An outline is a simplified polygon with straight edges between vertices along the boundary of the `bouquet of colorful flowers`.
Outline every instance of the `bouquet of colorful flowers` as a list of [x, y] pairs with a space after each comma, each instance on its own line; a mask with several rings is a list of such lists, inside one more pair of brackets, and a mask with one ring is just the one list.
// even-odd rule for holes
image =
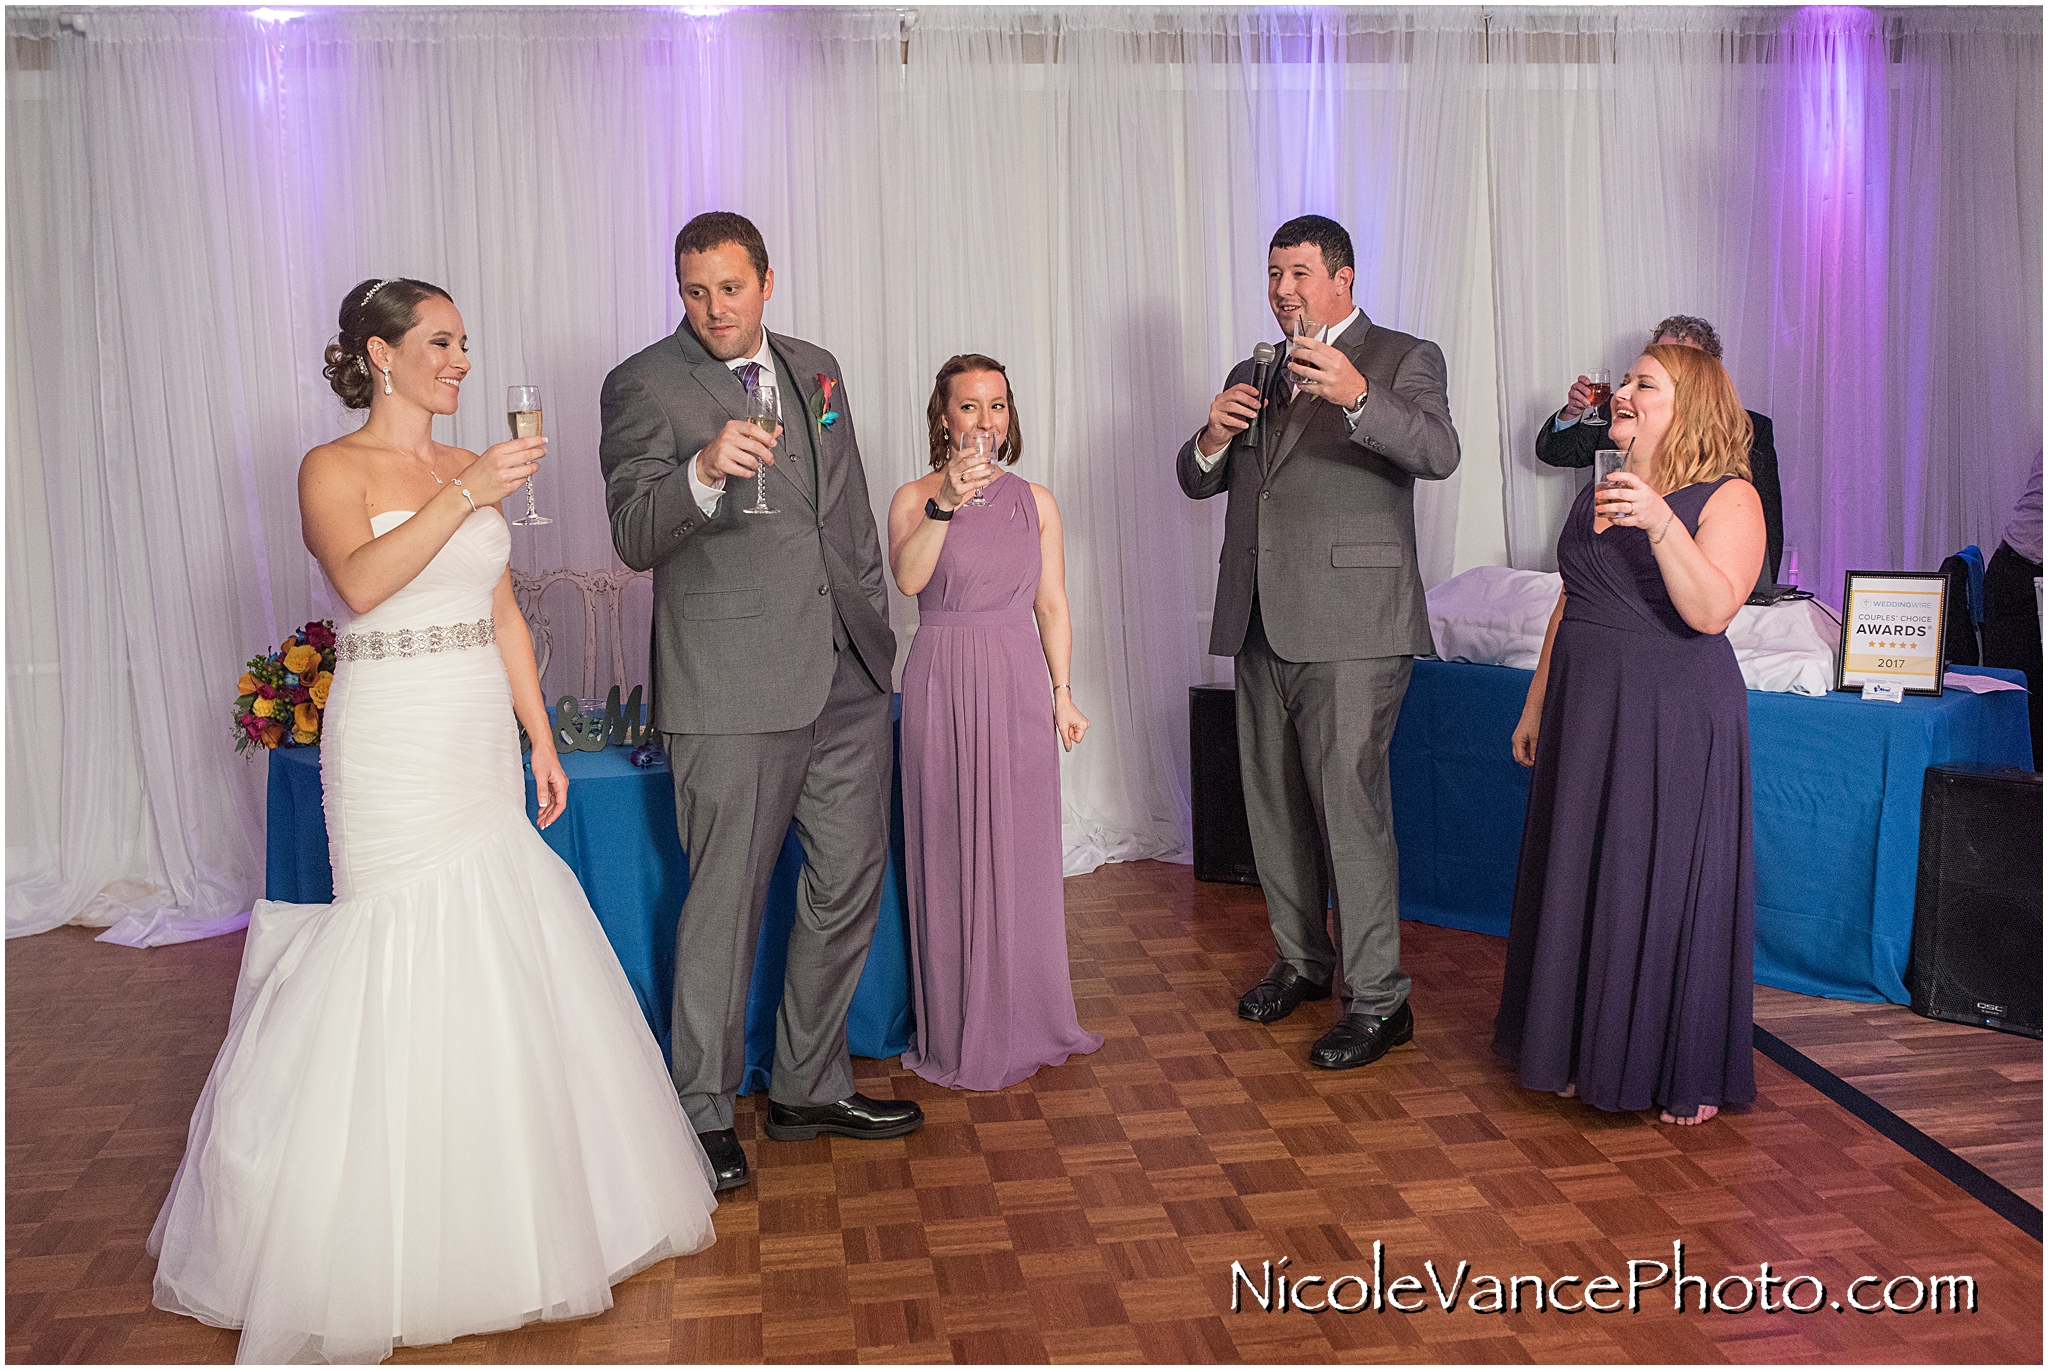
[[331, 687], [336, 656], [336, 635], [331, 621], [309, 621], [297, 634], [287, 637], [279, 650], [251, 659], [238, 683], [238, 697], [234, 705], [237, 750], [317, 745], [321, 735], [324, 707]]

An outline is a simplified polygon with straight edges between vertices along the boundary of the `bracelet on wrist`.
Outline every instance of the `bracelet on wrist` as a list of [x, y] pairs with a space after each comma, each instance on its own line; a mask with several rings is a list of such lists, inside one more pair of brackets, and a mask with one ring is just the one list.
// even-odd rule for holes
[[458, 477], [452, 477], [451, 482], [452, 486], [461, 491], [465, 499], [469, 504], [472, 513], [476, 512], [477, 506], [472, 494]]
[[1071, 695], [1071, 686], [1068, 684], [1053, 685], [1052, 690], [1055, 694], [1061, 690], [1067, 690]]

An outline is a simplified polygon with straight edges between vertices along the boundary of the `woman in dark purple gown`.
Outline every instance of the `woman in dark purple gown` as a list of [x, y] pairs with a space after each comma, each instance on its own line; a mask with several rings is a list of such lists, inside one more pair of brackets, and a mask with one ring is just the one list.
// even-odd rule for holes
[[999, 362], [972, 353], [950, 359], [938, 374], [928, 411], [932, 473], [897, 490], [889, 517], [890, 562], [900, 589], [919, 598], [919, 626], [903, 671], [901, 744], [915, 1040], [902, 1063], [933, 1084], [972, 1090], [1001, 1089], [1103, 1042], [1078, 1025], [1067, 954], [1058, 764], [1054, 741], [1072, 749], [1089, 727], [1071, 698], [1071, 644], [1059, 512], [1049, 491], [998, 468], [1016, 461], [1021, 448], [1007, 378]]
[[1721, 364], [1694, 347], [1655, 345], [1637, 361], [1613, 396], [1613, 436], [1628, 453], [1627, 469], [1580, 492], [1557, 544], [1563, 587], [1512, 743], [1517, 760], [1534, 768], [1493, 1048], [1518, 1063], [1522, 1085], [1576, 1096], [1607, 1111], [1660, 1108], [1663, 1122], [1693, 1124], [1755, 1099], [1752, 1053], [1753, 863], [1746, 690], [1726, 630], [1756, 581], [1766, 541], [1760, 501], [1748, 478], [1749, 420]]

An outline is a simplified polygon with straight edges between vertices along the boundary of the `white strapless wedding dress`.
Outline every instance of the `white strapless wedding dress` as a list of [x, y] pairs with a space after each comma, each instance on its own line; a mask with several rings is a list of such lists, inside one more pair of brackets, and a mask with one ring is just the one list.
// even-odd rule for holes
[[[392, 1349], [604, 1311], [612, 1284], [656, 1262], [712, 1243], [712, 1174], [623, 972], [575, 878], [524, 815], [522, 765], [506, 673], [497, 647], [483, 638], [510, 546], [504, 519], [488, 508], [474, 513], [413, 583], [342, 630], [367, 653], [339, 662], [325, 714], [322, 768], [336, 899], [331, 905], [256, 904], [227, 1035], [191, 1120], [187, 1150], [150, 1239], [157, 1306], [242, 1332], [240, 1362], [379, 1361]], [[411, 515], [389, 511], [371, 522], [380, 535]]]

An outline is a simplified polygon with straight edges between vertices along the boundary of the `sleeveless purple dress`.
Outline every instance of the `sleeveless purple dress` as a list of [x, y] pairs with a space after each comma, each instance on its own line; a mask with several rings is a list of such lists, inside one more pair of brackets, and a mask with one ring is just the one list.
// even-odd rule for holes
[[[1671, 602], [1644, 530], [1618, 526], [1594, 533], [1591, 484], [1576, 500], [1557, 545], [1567, 604], [1553, 644], [1520, 859], [1494, 1050], [1517, 1063], [1523, 1086], [1555, 1091], [1575, 1082], [1580, 1099], [1608, 1111], [1660, 1107], [1688, 1117], [1701, 1105], [1741, 1106], [1756, 1098], [1752, 1051], [1754, 893], [1747, 694], [1733, 650], [1724, 634], [1702, 635], [1686, 625]], [[1681, 487], [1666, 500], [1690, 532], [1721, 480]]]
[[1029, 482], [1007, 473], [984, 489], [990, 507], [961, 506], [954, 517], [929, 583], [919, 595], [920, 619], [902, 678], [901, 746], [915, 1039], [901, 1062], [927, 1081], [956, 1089], [997, 1090], [1103, 1043], [1077, 1025], [1066, 942], [1058, 758], [1048, 675], [1032, 609], [1041, 569], [1039, 518]]

